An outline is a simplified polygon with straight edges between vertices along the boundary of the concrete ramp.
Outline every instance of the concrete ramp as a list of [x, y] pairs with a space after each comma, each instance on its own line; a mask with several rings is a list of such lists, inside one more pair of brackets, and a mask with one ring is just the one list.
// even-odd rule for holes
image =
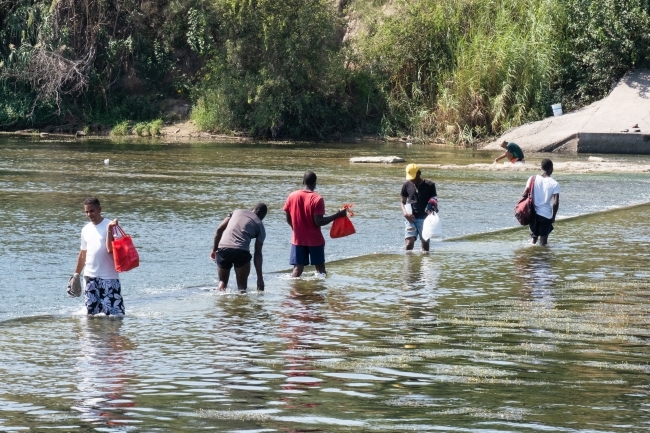
[[638, 69], [630, 72], [621, 79], [609, 95], [601, 100], [579, 110], [556, 117], [550, 117], [543, 120], [526, 124], [505, 133], [497, 140], [488, 144], [484, 149], [499, 149], [499, 143], [503, 140], [516, 142], [526, 152], [591, 153], [637, 154], [650, 154], [650, 70]]

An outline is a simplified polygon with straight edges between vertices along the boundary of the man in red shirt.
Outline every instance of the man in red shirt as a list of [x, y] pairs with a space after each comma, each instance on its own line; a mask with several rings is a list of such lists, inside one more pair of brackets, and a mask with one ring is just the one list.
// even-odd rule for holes
[[324, 216], [325, 212], [324, 201], [320, 195], [315, 192], [317, 177], [313, 171], [307, 171], [303, 178], [303, 189], [292, 192], [289, 196], [284, 206], [287, 222], [292, 228], [293, 232], [291, 241], [292, 245], [291, 249], [290, 262], [294, 267], [292, 277], [298, 277], [302, 274], [305, 265], [311, 264], [315, 266], [318, 273], [326, 274], [324, 250], [325, 241], [320, 227], [328, 224], [336, 219], [346, 215], [347, 209], [343, 208], [331, 216]]

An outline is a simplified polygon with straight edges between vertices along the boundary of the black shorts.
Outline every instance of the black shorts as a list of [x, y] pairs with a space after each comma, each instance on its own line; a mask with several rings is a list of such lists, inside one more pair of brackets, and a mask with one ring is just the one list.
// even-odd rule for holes
[[250, 262], [252, 256], [249, 251], [230, 248], [224, 248], [218, 250], [216, 255], [216, 259], [217, 265], [221, 268], [230, 270], [234, 264], [234, 268], [239, 268], [245, 265]]
[[547, 237], [553, 230], [553, 226], [550, 219], [541, 216], [536, 214], [533, 219], [529, 227], [530, 229], [531, 237], [537, 237], [542, 236]]

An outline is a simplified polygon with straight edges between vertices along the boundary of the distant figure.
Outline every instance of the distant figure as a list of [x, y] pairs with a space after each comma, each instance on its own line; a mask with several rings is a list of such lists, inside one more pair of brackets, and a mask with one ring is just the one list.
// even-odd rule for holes
[[551, 176], [553, 169], [553, 162], [549, 159], [543, 159], [541, 163], [542, 172], [541, 176], [536, 176], [533, 191], [533, 198], [535, 210], [535, 214], [533, 220], [530, 225], [531, 243], [536, 244], [539, 238], [540, 245], [544, 246], [547, 245], [549, 235], [553, 229], [552, 223], [554, 222], [559, 208], [559, 201], [560, 185]]
[[290, 264], [294, 266], [292, 277], [298, 277], [302, 274], [305, 265], [315, 265], [317, 273], [326, 274], [324, 249], [325, 240], [321, 232], [321, 227], [330, 223], [336, 219], [346, 215], [347, 209], [343, 208], [331, 216], [325, 216], [325, 207], [323, 198], [315, 192], [317, 177], [313, 171], [307, 171], [303, 178], [303, 189], [292, 192], [287, 199], [283, 209], [286, 215], [286, 220], [293, 230], [291, 242]]
[[511, 163], [520, 162], [524, 163], [524, 154], [522, 150], [516, 143], [512, 142], [508, 142], [504, 140], [500, 143], [500, 147], [506, 150], [505, 152], [494, 160], [495, 163], [504, 158], [507, 158]]
[[77, 261], [74, 278], [77, 278], [85, 266], [84, 277], [85, 285], [84, 292], [85, 304], [88, 316], [102, 313], [120, 317], [126, 313], [121, 292], [121, 286], [118, 273], [115, 269], [112, 244], [114, 239], [112, 230], [118, 223], [117, 219], [110, 221], [102, 217], [100, 201], [93, 196], [84, 200], [84, 209], [86, 216], [90, 221], [81, 231], [81, 246]]
[[433, 211], [438, 212], [437, 196], [435, 184], [431, 181], [421, 178], [421, 171], [418, 165], [414, 164], [409, 164], [406, 168], [406, 181], [403, 185], [401, 191], [401, 207], [403, 215], [405, 219], [405, 236], [406, 250], [409, 251], [413, 249], [416, 238], [420, 237], [423, 251], [429, 251], [429, 241], [422, 238], [422, 234], [424, 222], [429, 213]]
[[257, 273], [257, 290], [264, 291], [264, 284], [262, 266], [263, 262], [262, 249], [266, 234], [262, 221], [267, 213], [267, 206], [263, 203], [259, 203], [251, 210], [238, 209], [229, 214], [219, 225], [215, 234], [213, 248], [210, 257], [217, 262], [219, 282], [218, 290], [225, 290], [229, 281], [230, 271], [234, 265], [237, 285], [240, 291], [246, 291], [248, 278], [250, 274], [250, 263], [251, 259], [250, 248], [251, 239], [255, 239], [253, 262]]

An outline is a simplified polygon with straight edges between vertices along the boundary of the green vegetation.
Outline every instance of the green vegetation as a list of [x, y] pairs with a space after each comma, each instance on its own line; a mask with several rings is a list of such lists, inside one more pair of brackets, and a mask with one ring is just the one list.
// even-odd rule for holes
[[163, 123], [163, 119], [157, 119], [149, 123], [148, 127], [149, 131], [150, 136], [156, 136], [160, 135], [160, 131]]
[[135, 134], [139, 136], [142, 136], [149, 135], [149, 131], [148, 124], [144, 122], [140, 122], [135, 125], [134, 130]]
[[148, 136], [154, 137], [160, 135], [160, 131], [163, 123], [163, 119], [157, 119], [150, 122], [136, 122], [132, 129], [130, 126], [133, 122], [129, 121], [122, 121], [116, 124], [111, 131], [111, 135], [118, 136], [124, 136], [132, 134], [143, 137]]
[[111, 131], [111, 135], [118, 136], [124, 136], [129, 135], [130, 131], [130, 123], [127, 121], [123, 121], [118, 123], [113, 127]]
[[159, 135], [166, 101], [191, 101], [191, 117], [201, 129], [266, 137], [327, 137], [346, 132], [403, 135], [467, 144], [550, 114], [550, 103], [561, 102], [568, 111], [601, 98], [619, 78], [633, 67], [646, 65], [650, 55], [650, 0], [351, 0], [335, 3], [330, 0], [163, 0], [143, 3], [132, 0], [81, 1], [65, 0], [0, 0], [0, 129], [80, 122], [115, 125], [113, 135], [128, 135], [130, 119], [136, 135]]

